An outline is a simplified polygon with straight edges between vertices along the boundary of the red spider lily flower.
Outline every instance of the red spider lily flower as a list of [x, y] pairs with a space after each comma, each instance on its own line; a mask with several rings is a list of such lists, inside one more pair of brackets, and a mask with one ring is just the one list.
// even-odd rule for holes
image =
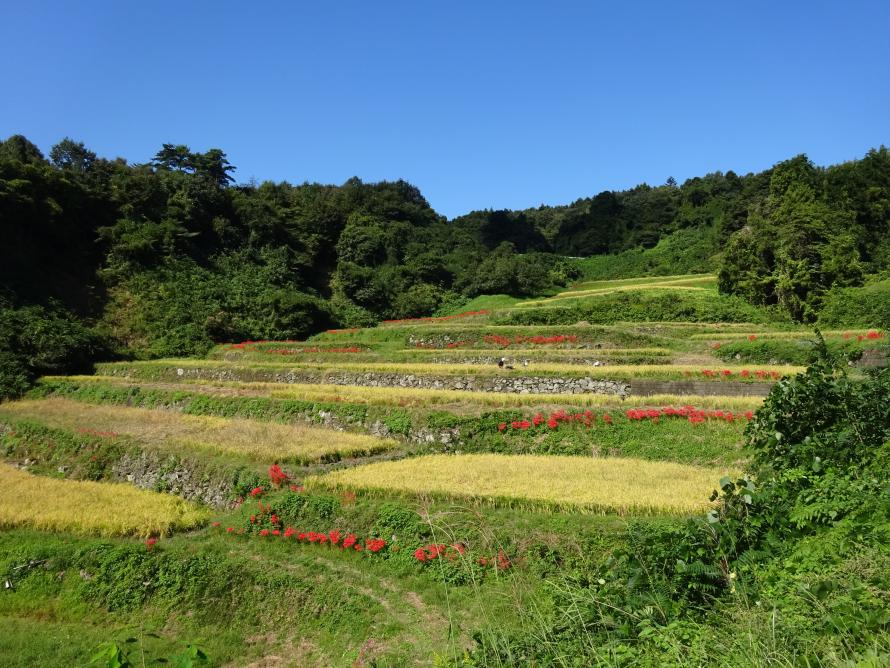
[[260, 487], [256, 487], [250, 491], [250, 496], [256, 498], [260, 497], [263, 493], [263, 489]]
[[724, 369], [722, 373], [723, 373], [723, 376], [727, 377], [731, 376], [733, 372], [732, 371], [728, 369]]
[[487, 566], [488, 562], [487, 558], [483, 557], [479, 559], [478, 562], [481, 566]]
[[414, 551], [414, 556], [418, 561], [422, 562], [426, 561], [426, 553], [424, 548], [419, 548]]
[[751, 410], [745, 412], [745, 416], [747, 420], [749, 420], [753, 419], [753, 411], [749, 411]]
[[332, 530], [329, 534], [329, 540], [330, 544], [335, 545], [339, 544], [341, 533], [337, 530]]
[[757, 336], [753, 334], [752, 334], [748, 336], [748, 340], [752, 342], [756, 340], [757, 340]]
[[499, 550], [497, 556], [497, 565], [498, 569], [503, 570], [508, 569], [511, 565], [511, 563], [505, 552], [503, 550]]
[[289, 476], [276, 464], [273, 465], [268, 468], [268, 474], [271, 482], [275, 487], [279, 487], [289, 480]]
[[537, 427], [538, 426], [544, 422], [544, 416], [539, 413], [534, 416], [532, 421], [533, 425]]
[[506, 423], [503, 423], [503, 422], [498, 425], [498, 430], [501, 432], [505, 431], [506, 427], [507, 427]]
[[270, 522], [273, 524], [278, 524], [280, 523], [280, 519], [276, 514], [272, 514], [270, 517]]
[[357, 537], [353, 534], [348, 534], [344, 539], [342, 545], [343, 549], [350, 549], [355, 545], [357, 541]]
[[363, 546], [359, 543], [356, 543], [354, 547], [354, 550], [358, 552], [360, 552], [363, 550]]
[[602, 420], [607, 424], [611, 425], [613, 422], [613, 420], [610, 414], [607, 413], [602, 416]]
[[365, 546], [367, 550], [373, 553], [377, 553], [384, 548], [386, 544], [385, 540], [381, 539], [370, 539], [365, 541]]
[[296, 530], [291, 527], [287, 527], [284, 532], [283, 536], [286, 538], [289, 538], [297, 534]]
[[220, 527], [221, 523], [218, 521], [214, 521], [211, 526], [214, 528], [216, 528]]
[[263, 529], [259, 531], [259, 536], [265, 537], [269, 535], [269, 533], [270, 533], [268, 529]]
[[252, 524], [256, 523], [257, 520], [256, 515], [251, 515], [250, 517], [250, 521]]
[[550, 417], [547, 421], [547, 425], [549, 429], [554, 429], [558, 427], [558, 423], [556, 419], [552, 417]]
[[751, 374], [749, 370], [745, 369], [740, 372], [740, 375], [745, 378], [751, 377], [750, 376]]
[[157, 542], [157, 538], [153, 537], [149, 537], [145, 542], [147, 549], [147, 550], [151, 551], [154, 547]]

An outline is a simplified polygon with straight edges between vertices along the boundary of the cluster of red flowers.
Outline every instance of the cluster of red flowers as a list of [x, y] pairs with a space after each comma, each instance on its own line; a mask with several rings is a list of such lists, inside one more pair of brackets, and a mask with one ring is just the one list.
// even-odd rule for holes
[[326, 330], [326, 333], [331, 334], [336, 334], [355, 333], [360, 331], [360, 328], [346, 328], [344, 329], [332, 329]]
[[79, 433], [92, 436], [107, 437], [117, 437], [120, 435], [116, 432], [112, 431], [102, 431], [85, 428], [81, 428], [77, 429], [78, 434]]
[[277, 464], [274, 464], [268, 468], [268, 475], [273, 486], [278, 487], [288, 482], [290, 478]]
[[[531, 421], [527, 420], [513, 421], [509, 423], [500, 423], [497, 430], [504, 432], [509, 427], [514, 430], [519, 430], [523, 431], [543, 425], [550, 429], [557, 429], [561, 424], [580, 423], [588, 427], [594, 423], [597, 417], [592, 411], [587, 410], [582, 413], [570, 413], [561, 409], [551, 413], [547, 418], [541, 413], [536, 414]], [[606, 425], [611, 425], [613, 420], [610, 414], [604, 413], [600, 418]]]
[[414, 555], [417, 560], [421, 562], [426, 562], [441, 558], [444, 558], [450, 561], [454, 561], [461, 555], [466, 554], [466, 548], [460, 543], [451, 545], [441, 544], [430, 544], [419, 548], [415, 550]]
[[[422, 563], [430, 563], [434, 561], [444, 559], [452, 562], [455, 561], [467, 553], [467, 548], [459, 543], [449, 545], [443, 544], [431, 544], [418, 548], [414, 552], [414, 556], [416, 560]], [[495, 557], [481, 557], [476, 561], [482, 566], [495, 566], [500, 570], [505, 570], [511, 566], [511, 562], [503, 550], [499, 550]]]
[[539, 335], [531, 336], [517, 335], [511, 338], [506, 336], [498, 335], [485, 335], [482, 339], [486, 342], [505, 347], [515, 344], [526, 344], [528, 343], [536, 345], [571, 343], [577, 343], [580, 338], [576, 335], [565, 335], [543, 336]]
[[[258, 501], [258, 513], [250, 516], [250, 524], [261, 527], [257, 533], [259, 537], [264, 538], [272, 536], [287, 539], [293, 538], [299, 542], [321, 545], [335, 546], [343, 550], [351, 550], [359, 552], [366, 551], [373, 553], [378, 553], [386, 547], [386, 541], [378, 538], [359, 539], [354, 533], [345, 534], [337, 529], [326, 532], [302, 531], [289, 526], [284, 527], [281, 519], [270, 505], [265, 505], [262, 501]], [[244, 534], [244, 529], [237, 530], [233, 527], [227, 527], [226, 532], [230, 534]], [[302, 489], [291, 485], [291, 491], [301, 491]], [[219, 527], [219, 522], [214, 522], [213, 527]], [[272, 472], [270, 468], [270, 477]]]
[[[870, 340], [878, 340], [884, 338], [884, 333], [874, 330], [870, 330], [864, 335], [856, 335], [857, 341]], [[843, 338], [848, 340], [853, 336], [847, 332], [843, 334]]]
[[[753, 412], [736, 413], [718, 410], [708, 411], [689, 406], [684, 406], [679, 408], [665, 407], [659, 409], [649, 408], [630, 409], [625, 412], [625, 417], [631, 421], [649, 420], [657, 423], [660, 418], [683, 418], [694, 424], [702, 423], [706, 420], [723, 420], [731, 422], [737, 419], [753, 420]], [[501, 432], [512, 430], [524, 431], [544, 426], [548, 429], [552, 430], [566, 424], [580, 424], [589, 428], [599, 420], [606, 425], [614, 425], [614, 420], [608, 412], [598, 416], [590, 410], [579, 413], [570, 413], [564, 410], [558, 410], [546, 417], [539, 412], [530, 420], [520, 420], [500, 423], [497, 429]]]
[[269, 354], [286, 355], [295, 355], [305, 353], [359, 353], [364, 351], [357, 346], [345, 347], [336, 347], [322, 348], [315, 346], [310, 347], [271, 349], [262, 351]]
[[[782, 376], [778, 371], [760, 370], [753, 371], [746, 369], [736, 372], [729, 369], [718, 370], [702, 369], [700, 373], [707, 378], [729, 378], [734, 376], [738, 376], [742, 378], [751, 378], [752, 376], [762, 380], [769, 379], [777, 380]], [[689, 376], [693, 373], [685, 370], [684, 375]]]
[[[264, 523], [263, 516], [268, 515], [269, 527], [265, 527], [256, 532], [259, 538], [278, 537], [285, 539], [294, 539], [298, 542], [336, 547], [342, 550], [350, 550], [358, 552], [366, 551], [375, 554], [380, 552], [388, 545], [384, 539], [374, 538], [361, 539], [352, 533], [345, 534], [339, 530], [332, 530], [328, 532], [302, 531], [289, 526], [282, 528], [281, 519], [268, 507], [261, 507], [261, 516], [251, 515], [250, 522], [255, 525]], [[226, 527], [226, 533], [243, 535], [243, 529], [237, 530], [233, 527]], [[218, 521], [214, 526], [219, 527]]]
[[489, 310], [482, 309], [484, 310], [468, 311], [453, 315], [437, 317], [427, 317], [411, 318], [388, 320], [384, 320], [383, 323], [388, 324], [395, 324], [415, 322], [443, 322], [455, 319], [481, 315], [489, 315]]
[[721, 420], [732, 422], [736, 419], [744, 418], [748, 420], [753, 419], [753, 411], [747, 411], [743, 413], [737, 412], [717, 410], [708, 411], [688, 405], [679, 408], [669, 407], [664, 407], [660, 409], [631, 409], [624, 412], [628, 420], [639, 421], [647, 419], [657, 422], [661, 417], [680, 418], [685, 418], [693, 424], [701, 423], [708, 419]]
[[489, 566], [494, 566], [499, 570], [505, 570], [511, 567], [511, 562], [503, 550], [498, 550], [496, 557], [483, 557], [478, 560], [479, 564], [484, 567]]
[[157, 542], [157, 538], [155, 537], [151, 537], [146, 540], [145, 545], [146, 543], [147, 550], [151, 551], [154, 547]]

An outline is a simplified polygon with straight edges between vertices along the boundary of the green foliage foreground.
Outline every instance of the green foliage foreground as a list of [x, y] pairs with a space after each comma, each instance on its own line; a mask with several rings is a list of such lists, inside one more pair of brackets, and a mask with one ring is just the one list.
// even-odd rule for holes
[[599, 572], [567, 574], [552, 584], [555, 615], [518, 635], [480, 635], [470, 665], [771, 665], [886, 665], [890, 658], [890, 456], [890, 369], [874, 373], [864, 382], [855, 381], [818, 364], [802, 375], [779, 382], [747, 431], [748, 447], [755, 453], [750, 478], [722, 481], [719, 507], [702, 519], [654, 532], [650, 526], [632, 536], [631, 547]]

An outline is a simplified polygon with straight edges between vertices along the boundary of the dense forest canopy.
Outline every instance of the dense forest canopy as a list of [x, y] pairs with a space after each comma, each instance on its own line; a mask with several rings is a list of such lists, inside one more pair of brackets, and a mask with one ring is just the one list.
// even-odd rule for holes
[[404, 181], [365, 183], [355, 177], [340, 185], [272, 183], [237, 184], [224, 151], [194, 152], [184, 145], [164, 144], [147, 165], [101, 158], [81, 143], [65, 138], [46, 155], [18, 134], [0, 143], [0, 385], [19, 385], [34, 373], [74, 369], [101, 355], [150, 356], [200, 354], [216, 341], [302, 337], [327, 327], [367, 325], [382, 319], [427, 315], [482, 294], [539, 295], [580, 277], [576, 257], [617, 254], [642, 274], [718, 270], [720, 291], [784, 310], [797, 320], [813, 321], [830, 291], [859, 285], [890, 267], [890, 152], [875, 148], [860, 160], [821, 169], [801, 154], [758, 174], [715, 173], [687, 180], [600, 194], [567, 205], [515, 211], [476, 211], [449, 221], [434, 211], [417, 188]]

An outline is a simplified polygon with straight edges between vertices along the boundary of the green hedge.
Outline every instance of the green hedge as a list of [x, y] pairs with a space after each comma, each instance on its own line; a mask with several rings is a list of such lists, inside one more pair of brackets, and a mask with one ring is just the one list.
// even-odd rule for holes
[[845, 327], [865, 327], [890, 328], [890, 279], [855, 288], [836, 288], [829, 291], [824, 298], [822, 309], [819, 315], [819, 323], [826, 326]]

